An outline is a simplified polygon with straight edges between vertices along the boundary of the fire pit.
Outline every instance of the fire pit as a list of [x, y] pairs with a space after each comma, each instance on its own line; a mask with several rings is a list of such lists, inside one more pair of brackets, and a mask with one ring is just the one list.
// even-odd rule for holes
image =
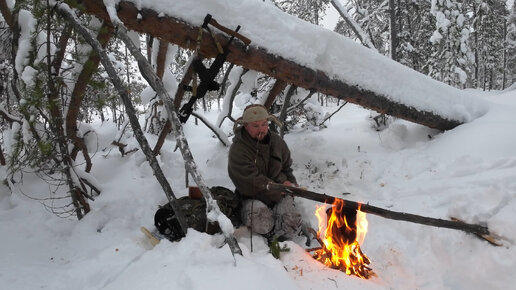
[[374, 275], [372, 269], [368, 267], [370, 260], [361, 250], [360, 246], [365, 238], [368, 224], [365, 213], [360, 211], [360, 206], [357, 210], [344, 208], [344, 201], [336, 199], [330, 208], [326, 209], [326, 205], [318, 206], [315, 214], [318, 218], [319, 228], [317, 234], [318, 240], [322, 247], [314, 252], [313, 257], [325, 265], [331, 268], [343, 271], [348, 275], [354, 275], [366, 279]]

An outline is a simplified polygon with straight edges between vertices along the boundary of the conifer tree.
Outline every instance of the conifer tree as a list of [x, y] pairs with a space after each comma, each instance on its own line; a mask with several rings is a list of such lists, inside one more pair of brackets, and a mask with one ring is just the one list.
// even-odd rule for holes
[[436, 48], [431, 59], [428, 60], [429, 71], [429, 75], [448, 84], [453, 86], [464, 87], [468, 79], [469, 70], [473, 57], [468, 41], [470, 28], [469, 24], [464, 12], [462, 4], [451, 0], [437, 0], [432, 2], [432, 6], [430, 12], [435, 18], [435, 23], [436, 27], [430, 39]]

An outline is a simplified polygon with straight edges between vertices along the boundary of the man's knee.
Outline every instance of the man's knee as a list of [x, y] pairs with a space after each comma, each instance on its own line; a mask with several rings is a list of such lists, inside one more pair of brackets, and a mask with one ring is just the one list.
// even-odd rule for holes
[[302, 218], [296, 207], [293, 197], [287, 195], [275, 208], [276, 219], [275, 224], [275, 234], [289, 239], [292, 238], [299, 233], [301, 226], [302, 222]]
[[253, 232], [260, 234], [266, 234], [270, 232], [274, 227], [274, 218], [272, 210], [269, 208], [262, 202], [258, 200], [246, 200], [242, 202], [241, 216], [243, 224], [251, 228]]

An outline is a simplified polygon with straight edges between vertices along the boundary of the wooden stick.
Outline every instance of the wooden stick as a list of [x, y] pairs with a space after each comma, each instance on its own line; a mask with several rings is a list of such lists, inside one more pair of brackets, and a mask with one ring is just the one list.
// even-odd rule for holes
[[324, 194], [322, 194], [299, 188], [275, 183], [269, 183], [267, 187], [270, 190], [280, 190], [296, 196], [320, 202], [332, 204], [338, 199], [344, 202], [344, 208], [357, 210], [360, 209], [360, 211], [380, 216], [388, 219], [399, 220], [422, 224], [430, 226], [447, 228], [452, 229], [459, 230], [478, 235], [489, 235], [489, 229], [485, 226], [465, 223], [460, 221], [453, 221], [433, 218], [412, 214], [392, 211], [370, 205], [342, 199]]

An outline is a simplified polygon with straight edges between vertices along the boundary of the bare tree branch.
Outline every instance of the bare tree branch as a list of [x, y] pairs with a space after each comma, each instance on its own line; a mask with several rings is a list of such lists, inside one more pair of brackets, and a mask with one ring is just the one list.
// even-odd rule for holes
[[73, 11], [65, 4], [58, 4], [58, 10], [65, 19], [72, 24], [77, 32], [81, 34], [84, 38], [94, 49], [100, 58], [101, 62], [109, 75], [114, 86], [120, 95], [125, 106], [127, 114], [136, 138], [140, 145], [158, 181], [162, 187], [170, 203], [183, 232], [186, 233], [188, 227], [184, 216], [178, 204], [175, 202], [176, 198], [168, 181], [164, 175], [156, 158], [153, 154], [147, 140], [144, 135], [135, 112], [135, 109], [130, 100], [128, 89], [124, 86], [123, 82], [118, 75], [109, 57], [101, 45], [79, 21]]

